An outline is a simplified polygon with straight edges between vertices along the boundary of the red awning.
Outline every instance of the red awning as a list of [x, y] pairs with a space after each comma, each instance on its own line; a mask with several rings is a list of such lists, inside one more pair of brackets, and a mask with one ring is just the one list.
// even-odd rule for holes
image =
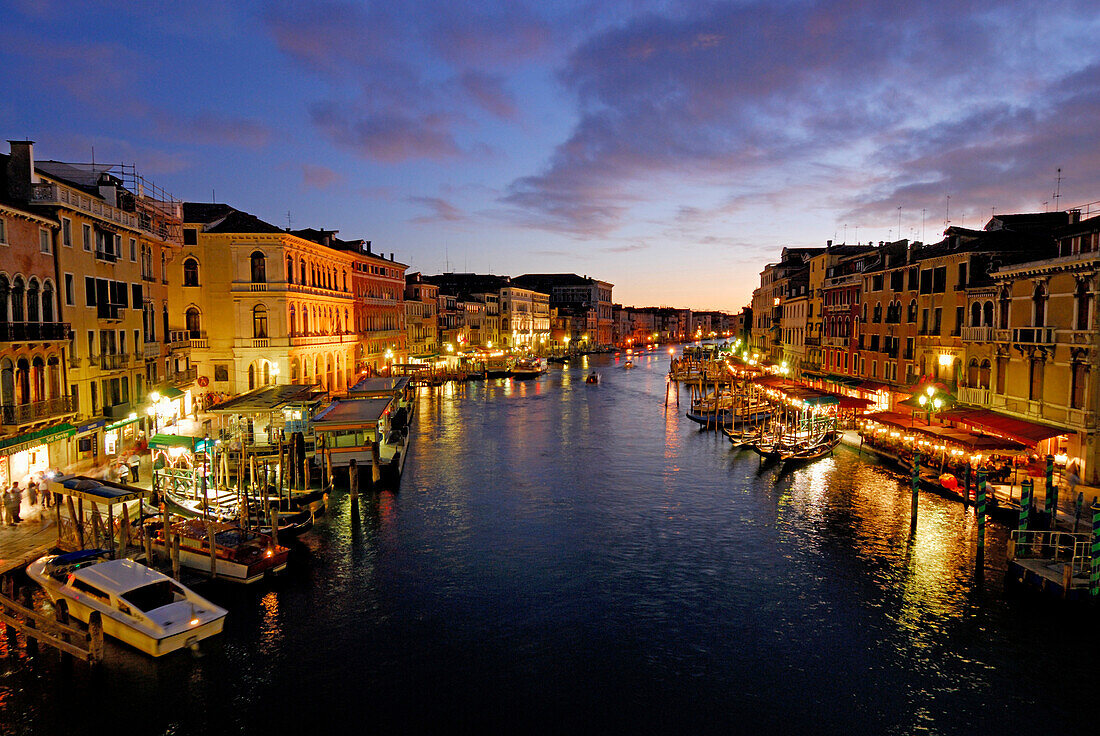
[[865, 380], [855, 386], [856, 389], [861, 391], [873, 393], [889, 388], [890, 385], [880, 382]]
[[999, 434], [1030, 446], [1055, 436], [1066, 434], [1075, 434], [1073, 430], [1036, 423], [986, 410], [962, 412], [949, 418], [959, 424]]
[[861, 410], [865, 409], [874, 402], [866, 399], [848, 396], [846, 395], [833, 393], [838, 399], [838, 407], [841, 409], [850, 409]]

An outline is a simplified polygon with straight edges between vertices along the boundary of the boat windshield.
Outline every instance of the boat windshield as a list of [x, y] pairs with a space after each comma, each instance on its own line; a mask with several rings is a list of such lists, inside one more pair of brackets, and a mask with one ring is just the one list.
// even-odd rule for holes
[[148, 612], [175, 602], [186, 600], [186, 595], [183, 589], [171, 580], [161, 580], [141, 586], [127, 592], [122, 599], [142, 612]]

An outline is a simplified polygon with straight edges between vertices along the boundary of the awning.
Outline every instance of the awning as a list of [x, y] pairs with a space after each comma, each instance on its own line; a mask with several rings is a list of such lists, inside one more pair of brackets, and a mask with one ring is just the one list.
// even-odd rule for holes
[[150, 449], [167, 449], [173, 447], [181, 447], [193, 453], [201, 452], [205, 450], [206, 446], [206, 438], [202, 437], [193, 437], [184, 435], [164, 434], [157, 434], [150, 439], [148, 444]]
[[854, 387], [860, 383], [860, 379], [852, 376], [847, 376], [836, 374], [828, 374], [823, 377], [825, 381]]
[[1030, 446], [1052, 437], [1067, 434], [1075, 434], [1074, 430], [1037, 423], [1001, 414], [988, 410], [958, 412], [948, 418], [963, 425], [1005, 436]]
[[908, 415], [885, 411], [868, 415], [862, 418], [884, 425], [892, 427], [910, 434], [920, 435], [942, 442], [949, 442], [963, 447], [971, 451], [994, 450], [1002, 450], [1017, 451], [1023, 449], [1023, 445], [1015, 440], [974, 433], [962, 429], [940, 425], [929, 425], [916, 422]]
[[316, 431], [351, 430], [373, 428], [388, 411], [393, 400], [392, 398], [365, 398], [361, 399], [337, 400], [314, 417], [311, 423]]
[[865, 392], [876, 393], [884, 389], [889, 389], [889, 384], [874, 381], [864, 380], [855, 385], [854, 388]]
[[143, 498], [147, 491], [140, 488], [79, 476], [60, 476], [50, 481], [49, 488], [52, 492], [70, 496], [74, 498], [111, 505]]
[[184, 391], [170, 385], [167, 385], [156, 389], [162, 398], [175, 399], [185, 396]]
[[70, 437], [76, 433], [76, 429], [71, 423], [63, 423], [58, 425], [0, 440], [0, 449], [6, 455], [14, 454], [30, 448]]

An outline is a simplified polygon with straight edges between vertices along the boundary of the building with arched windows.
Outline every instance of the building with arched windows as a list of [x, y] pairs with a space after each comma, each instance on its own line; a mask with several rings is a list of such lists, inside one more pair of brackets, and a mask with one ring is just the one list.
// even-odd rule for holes
[[56, 355], [58, 370], [51, 369], [50, 356], [45, 356], [45, 390], [30, 393], [55, 403], [66, 397], [77, 430], [68, 447], [68, 460], [98, 465], [138, 442], [148, 392], [159, 385], [185, 396], [188, 362], [186, 353], [175, 357], [170, 351], [170, 272], [180, 245], [179, 204], [129, 166], [36, 160], [32, 141], [14, 141], [4, 163], [5, 193], [9, 200], [51, 222], [51, 237], [37, 242], [37, 251], [51, 261], [49, 279], [10, 276], [11, 294], [21, 294], [9, 316], [13, 321], [66, 322], [64, 353]]
[[210, 395], [232, 395], [275, 383], [313, 384], [337, 393], [354, 383], [361, 338], [356, 329], [357, 296], [353, 288], [357, 265], [375, 258], [359, 250], [359, 241], [339, 241], [333, 231], [287, 231], [225, 204], [185, 203], [180, 307], [193, 355]]

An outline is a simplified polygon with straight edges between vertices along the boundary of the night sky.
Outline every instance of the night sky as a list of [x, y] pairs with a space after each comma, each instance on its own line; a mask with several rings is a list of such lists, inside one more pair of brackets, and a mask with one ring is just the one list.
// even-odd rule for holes
[[128, 162], [179, 199], [224, 201], [276, 224], [337, 229], [423, 271], [576, 272], [612, 281], [619, 303], [735, 310], [747, 302], [761, 269], [783, 247], [897, 238], [938, 240], [949, 214], [951, 224], [980, 228], [993, 212], [1052, 210], [1060, 166], [1060, 209], [1100, 200], [1100, 5], [1092, 2], [563, 2], [121, 2], [4, 1], [0, 52], [0, 126], [5, 138], [33, 138], [38, 159], [107, 162]]

